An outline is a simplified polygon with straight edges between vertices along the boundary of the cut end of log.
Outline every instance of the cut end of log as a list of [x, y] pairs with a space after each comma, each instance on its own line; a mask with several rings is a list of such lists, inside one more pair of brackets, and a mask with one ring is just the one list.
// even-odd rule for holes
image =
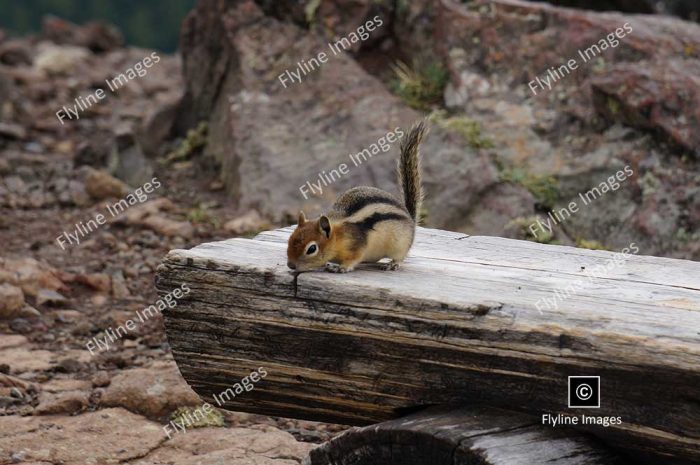
[[535, 417], [498, 409], [473, 406], [464, 406], [459, 408], [438, 407], [429, 409], [398, 419], [363, 428], [353, 428], [312, 451], [302, 465], [475, 465], [511, 465], [515, 463], [563, 465], [624, 465], [625, 461], [594, 439], [571, 430], [556, 430], [542, 426]]

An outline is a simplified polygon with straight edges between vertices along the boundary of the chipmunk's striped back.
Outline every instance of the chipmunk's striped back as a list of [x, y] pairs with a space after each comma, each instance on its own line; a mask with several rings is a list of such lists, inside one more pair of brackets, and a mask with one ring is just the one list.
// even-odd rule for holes
[[290, 237], [288, 252], [288, 265], [293, 268], [303, 270], [312, 268], [324, 261], [338, 264], [337, 271], [351, 271], [359, 262], [375, 262], [383, 258], [391, 258], [390, 269], [396, 269], [406, 256], [413, 242], [423, 196], [421, 181], [419, 146], [426, 132], [425, 122], [418, 122], [401, 143], [401, 152], [398, 164], [398, 177], [403, 199], [377, 188], [364, 186], [352, 188], [341, 195], [327, 214], [312, 222], [307, 221], [304, 215], [300, 214], [297, 230]]

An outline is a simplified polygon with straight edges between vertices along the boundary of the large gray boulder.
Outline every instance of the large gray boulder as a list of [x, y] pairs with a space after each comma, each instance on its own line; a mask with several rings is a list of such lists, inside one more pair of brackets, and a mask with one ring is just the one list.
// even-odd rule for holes
[[[304, 198], [299, 187], [336, 167], [398, 126], [405, 128], [423, 115], [389, 92], [386, 69], [398, 57], [438, 62], [449, 72], [442, 107], [452, 113], [436, 119], [424, 148], [427, 224], [474, 234], [505, 235], [564, 243], [597, 244], [619, 251], [634, 241], [644, 254], [700, 258], [700, 201], [697, 191], [700, 153], [697, 72], [700, 61], [700, 25], [664, 16], [594, 12], [516, 0], [477, 0], [464, 4], [448, 0], [417, 0], [394, 5], [364, 0], [345, 2], [270, 2], [202, 0], [186, 19], [181, 36], [186, 90], [179, 124], [190, 127], [203, 119], [210, 123], [208, 151], [221, 162], [224, 182], [241, 209], [254, 208], [276, 220], [303, 208], [316, 214], [344, 189], [361, 183], [393, 189], [396, 148], [376, 156], [323, 189], [323, 195]], [[302, 82], [281, 84], [277, 77], [328, 48], [327, 42], [346, 36], [376, 15], [383, 18], [384, 26], [302, 78]], [[527, 228], [537, 220], [547, 221], [548, 213], [566, 208], [577, 201], [579, 210], [553, 227], [552, 235], [533, 235]], [[579, 197], [627, 168], [621, 187], [610, 189], [591, 204], [582, 205]], [[559, 67], [575, 57], [579, 66], [548, 87], [536, 82], [552, 67]], [[621, 31], [624, 35], [585, 61], [577, 54]], [[458, 122], [476, 123], [478, 136], [491, 143], [477, 144]]]
[[[345, 189], [358, 185], [373, 185], [389, 190], [397, 190], [395, 171], [398, 143], [386, 149], [387, 133], [406, 132], [412, 123], [424, 117], [401, 102], [376, 78], [368, 73], [348, 54], [333, 55], [324, 39], [293, 24], [267, 16], [253, 1], [227, 2], [202, 1], [184, 22], [182, 48], [187, 87], [185, 114], [209, 120], [209, 150], [221, 161], [224, 181], [242, 209], [256, 208], [266, 215], [278, 219], [295, 214], [300, 208], [317, 214]], [[423, 147], [428, 218], [432, 224], [442, 225], [467, 212], [485, 189], [498, 181], [495, 166], [486, 154], [470, 149], [464, 140], [435, 127]], [[316, 56], [324, 50], [330, 55], [321, 67], [303, 77], [301, 83], [280, 82], [277, 77], [287, 70], [294, 71], [297, 62]], [[343, 163], [347, 164], [346, 174], [312, 194], [299, 191], [307, 183], [318, 183], [324, 172], [329, 175]], [[349, 155], [380, 146], [386, 147], [358, 166], [354, 165]]]

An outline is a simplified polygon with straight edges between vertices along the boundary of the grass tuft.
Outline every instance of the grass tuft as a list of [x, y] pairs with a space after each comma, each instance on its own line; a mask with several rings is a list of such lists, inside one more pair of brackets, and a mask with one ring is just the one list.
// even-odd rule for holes
[[194, 154], [200, 151], [206, 144], [207, 140], [208, 124], [205, 122], [200, 122], [196, 128], [188, 130], [186, 138], [182, 141], [176, 149], [167, 155], [166, 160], [167, 163], [172, 163], [188, 159]]
[[583, 248], [593, 250], [610, 250], [602, 244], [596, 240], [588, 240], [580, 238], [576, 240], [576, 247]]
[[486, 149], [495, 147], [493, 140], [483, 135], [482, 128], [480, 123], [465, 116], [448, 116], [447, 112], [443, 110], [437, 110], [432, 113], [429, 118], [431, 122], [448, 131], [455, 132], [461, 135], [472, 149]]
[[221, 412], [213, 408], [208, 412], [201, 407], [180, 407], [173, 412], [170, 417], [170, 420], [179, 425], [188, 428], [197, 428], [213, 426], [214, 427], [221, 427], [225, 426], [224, 418]]
[[543, 207], [551, 210], [560, 196], [558, 181], [553, 176], [537, 175], [527, 172], [524, 168], [515, 168], [501, 169], [500, 176], [500, 180], [504, 182], [510, 182], [521, 185], [531, 193], [539, 203]]
[[391, 66], [394, 73], [394, 78], [391, 83], [391, 87], [394, 92], [403, 99], [406, 104], [415, 109], [423, 111], [428, 111], [434, 107], [441, 105], [443, 97], [444, 89], [447, 83], [448, 76], [447, 72], [443, 66], [437, 63], [433, 63], [426, 65], [422, 65], [417, 62], [411, 67], [402, 62], [397, 62]]

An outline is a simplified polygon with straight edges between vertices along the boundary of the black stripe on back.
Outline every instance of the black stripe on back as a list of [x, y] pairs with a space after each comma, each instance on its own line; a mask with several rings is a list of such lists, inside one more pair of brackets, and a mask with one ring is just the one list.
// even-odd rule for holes
[[377, 212], [360, 221], [356, 222], [350, 223], [356, 226], [362, 231], [367, 232], [374, 229], [375, 225], [381, 222], [391, 220], [397, 220], [412, 221], [407, 215], [396, 213], [381, 213]]
[[350, 216], [359, 211], [363, 208], [371, 204], [389, 204], [403, 210], [406, 208], [396, 200], [387, 196], [375, 195], [377, 196], [359, 196], [356, 198], [343, 209], [346, 216]]

